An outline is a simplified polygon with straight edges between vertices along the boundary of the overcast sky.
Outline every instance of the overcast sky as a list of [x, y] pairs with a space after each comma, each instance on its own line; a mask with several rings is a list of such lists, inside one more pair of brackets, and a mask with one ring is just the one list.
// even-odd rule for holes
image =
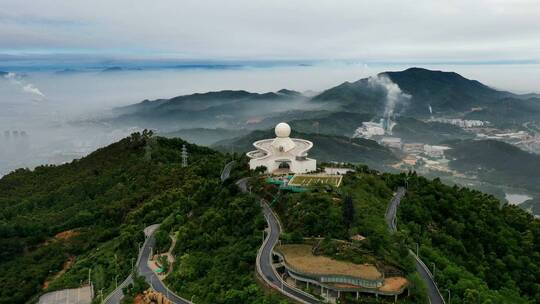
[[38, 55], [61, 54], [112, 56], [119, 58], [159, 58], [233, 60], [289, 59], [296, 60], [338, 60], [345, 59], [373, 61], [429, 62], [464, 61], [482, 62], [487, 61], [520, 61], [538, 63], [540, 58], [540, 1], [514, 0], [486, 1], [402, 1], [270, 0], [222, 0], [218, 1], [186, 0], [95, 0], [91, 1], [65, 0], [0, 0], [0, 54], [4, 58], [26, 54]]

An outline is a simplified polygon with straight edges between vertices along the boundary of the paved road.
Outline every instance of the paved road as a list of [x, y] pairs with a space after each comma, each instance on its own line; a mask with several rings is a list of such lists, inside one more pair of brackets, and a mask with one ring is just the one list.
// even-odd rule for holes
[[229, 178], [231, 171], [235, 162], [234, 160], [225, 165], [222, 171], [221, 176], [221, 181], [225, 181], [228, 177]]
[[[144, 231], [146, 239], [140, 252], [139, 255], [136, 266], [139, 274], [144, 277], [154, 290], [164, 294], [171, 301], [176, 304], [192, 304], [191, 302], [178, 296], [171, 291], [160, 281], [155, 273], [148, 267], [148, 263], [151, 253], [151, 248], [155, 247], [155, 232], [159, 226], [159, 224], [148, 226]], [[123, 298], [122, 287], [126, 286], [133, 282], [130, 274], [126, 279], [105, 301], [106, 304], [119, 304], [122, 298]]]
[[433, 279], [433, 278], [426, 265], [411, 251], [410, 253], [415, 257], [416, 263], [416, 268], [420, 276], [425, 283], [428, 291], [428, 296], [431, 304], [444, 304], [445, 302], [440, 292]]
[[386, 221], [390, 231], [392, 232], [396, 232], [397, 230], [397, 225], [396, 220], [397, 210], [399, 206], [401, 200], [404, 196], [406, 192], [405, 188], [401, 187], [399, 187], [396, 194], [391, 200], [386, 211], [385, 218]]
[[[439, 291], [437, 286], [433, 279], [433, 278], [426, 265], [422, 262], [420, 258], [415, 255], [411, 250], [410, 252], [415, 258], [416, 264], [416, 268], [420, 276], [426, 285], [428, 292], [428, 297], [431, 304], [444, 304], [445, 302], [442, 296]], [[401, 200], [406, 194], [406, 189], [402, 187], [399, 187], [395, 196], [391, 200], [386, 211], [385, 218], [389, 230], [393, 233], [397, 231], [396, 218], [398, 208], [400, 204]]]
[[[183, 304], [192, 303], [178, 296], [168, 289], [158, 278], [148, 266], [147, 262], [150, 256], [151, 252], [150, 248], [155, 246], [155, 242], [154, 233], [160, 225], [156, 224], [145, 228], [144, 231], [146, 239], [141, 252], [139, 252], [139, 256], [136, 264], [139, 274], [145, 277], [146, 281], [151, 285], [153, 289], [166, 295], [169, 299], [175, 303]], [[119, 304], [123, 296], [122, 288], [134, 282], [133, 281], [131, 273], [105, 300], [105, 304]], [[221, 180], [224, 181], [229, 177], [235, 161], [231, 161], [224, 166], [221, 175]], [[247, 180], [245, 178], [243, 190], [245, 189]]]
[[192, 304], [191, 302], [178, 296], [171, 291], [159, 280], [157, 276], [149, 267], [147, 261], [149, 260], [151, 252], [151, 248], [155, 247], [155, 229], [148, 238], [142, 250], [141, 261], [137, 267], [138, 269], [138, 273], [145, 278], [146, 282], [151, 285], [153, 289], [165, 295], [171, 301], [176, 304]]
[[[259, 250], [256, 261], [258, 274], [273, 288], [279, 291], [288, 297], [302, 303], [312, 304], [321, 303], [318, 299], [311, 295], [295, 288], [290, 287], [284, 283], [275, 270], [272, 265], [272, 255], [273, 249], [277, 243], [281, 232], [281, 228], [278, 220], [275, 214], [264, 200], [261, 200], [262, 209], [268, 225], [268, 234], [265, 239], [262, 246]], [[236, 183], [243, 192], [247, 192], [247, 182], [250, 178], [243, 178]]]

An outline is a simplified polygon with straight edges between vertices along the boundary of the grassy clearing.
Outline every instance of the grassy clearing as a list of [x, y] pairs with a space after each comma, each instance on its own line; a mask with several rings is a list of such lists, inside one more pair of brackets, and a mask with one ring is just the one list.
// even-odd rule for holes
[[297, 174], [290, 180], [289, 185], [296, 186], [302, 186], [325, 185], [330, 185], [338, 188], [341, 184], [342, 176], [332, 175], [307, 175]]

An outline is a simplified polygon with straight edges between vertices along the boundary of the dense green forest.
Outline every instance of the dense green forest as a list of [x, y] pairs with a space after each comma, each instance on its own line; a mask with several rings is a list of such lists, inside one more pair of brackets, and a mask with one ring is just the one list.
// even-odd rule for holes
[[[219, 179], [221, 168], [231, 158], [216, 151], [189, 144], [182, 140], [153, 137], [150, 132], [138, 133], [71, 163], [58, 166], [42, 166], [34, 170], [20, 169], [0, 179], [0, 285], [0, 303], [26, 303], [45, 291], [77, 286], [86, 282], [89, 270], [96, 290], [111, 291], [116, 277], [120, 281], [130, 272], [132, 260], [136, 257], [138, 244], [143, 241], [142, 228], [160, 222], [157, 250], [164, 251], [170, 246], [169, 234], [178, 239], [173, 252], [177, 260], [166, 283], [182, 296], [195, 299], [197, 303], [287, 303], [282, 297], [272, 293], [266, 293], [254, 275], [254, 261], [265, 223], [256, 197], [239, 192], [233, 181], [248, 174], [245, 157], [236, 164], [231, 178], [223, 184]], [[412, 283], [411, 297], [399, 299], [404, 303], [426, 303], [425, 290], [415, 271], [408, 249], [420, 244], [420, 255], [428, 265], [436, 264], [435, 278], [442, 289], [451, 291], [454, 303], [540, 303], [540, 222], [518, 207], [502, 205], [496, 198], [477, 191], [444, 185], [438, 179], [430, 180], [411, 174], [382, 174], [358, 165], [356, 172], [346, 174], [339, 189], [317, 187], [306, 193], [280, 194], [261, 182], [254, 184], [254, 191], [272, 201], [284, 225], [283, 242], [294, 242], [306, 237], [325, 237], [321, 250], [337, 259], [375, 263], [387, 270], [401, 271]], [[408, 192], [399, 209], [397, 234], [389, 233], [383, 216], [396, 186], [408, 185]], [[342, 251], [333, 240], [347, 240], [356, 233], [366, 237], [356, 251]], [[180, 149], [185, 143], [189, 152], [189, 166], [183, 169], [180, 164]]]
[[[382, 177], [364, 166], [359, 166], [356, 173], [349, 173], [345, 175], [341, 188], [330, 190], [325, 187], [316, 188], [309, 192], [299, 193], [281, 193], [279, 199], [274, 200], [273, 207], [277, 211], [284, 226], [285, 232], [282, 238], [284, 242], [302, 242], [304, 237], [320, 237], [326, 240], [320, 244], [326, 254], [337, 259], [346, 260], [358, 263], [369, 263], [377, 265], [380, 269], [394, 273], [398, 272], [407, 277], [411, 284], [411, 297], [400, 298], [399, 303], [427, 303], [425, 287], [416, 273], [413, 257], [408, 254], [408, 245], [400, 233], [394, 235], [390, 234], [385, 219], [385, 212], [389, 202], [393, 195], [393, 191]], [[330, 240], [338, 240], [349, 241], [351, 237], [358, 234], [367, 238], [363, 241], [357, 243], [352, 251], [348, 245], [340, 249], [339, 243]], [[361, 299], [360, 303], [370, 303], [374, 300], [372, 296], [367, 295]], [[266, 189], [267, 196], [271, 196], [271, 191]]]
[[436, 266], [435, 278], [442, 289], [451, 291], [454, 303], [540, 303], [540, 221], [516, 206], [503, 205], [492, 196], [466, 188], [452, 187], [443, 184], [437, 179], [431, 181], [413, 174], [406, 177], [403, 173], [401, 177], [397, 175], [385, 175], [392, 185], [403, 184], [407, 178], [408, 192], [399, 209], [398, 228], [407, 239], [412, 249], [417, 242], [420, 246], [420, 255], [429, 266], [434, 262]]
[[266, 224], [256, 197], [240, 193], [237, 187], [231, 181], [224, 186], [215, 181], [204, 184], [182, 206], [180, 210], [166, 218], [160, 229], [174, 233], [178, 241], [173, 253], [176, 259], [173, 271], [166, 279], [167, 284], [174, 290], [186, 298], [192, 299], [197, 303], [225, 303], [229, 304], [240, 303], [289, 303], [278, 296], [270, 294], [266, 295], [261, 288], [254, 274], [256, 253], [261, 244], [261, 232]]
[[[159, 223], [172, 215], [185, 216], [192, 206], [208, 206], [211, 197], [219, 191], [219, 178], [221, 169], [227, 160], [226, 156], [212, 150], [188, 144], [178, 139], [150, 138], [150, 133], [137, 134], [99, 150], [84, 158], [65, 165], [39, 167], [32, 171], [21, 169], [0, 179], [0, 241], [3, 247], [0, 265], [0, 303], [24, 303], [43, 291], [78, 286], [82, 282], [86, 284], [89, 270], [96, 290], [106, 294], [113, 289], [115, 277], [120, 281], [130, 272], [131, 264], [137, 253], [137, 247], [143, 240], [142, 229], [150, 224]], [[226, 286], [231, 293], [248, 288], [252, 299], [265, 297], [252, 274], [253, 268], [250, 258], [256, 254], [256, 245], [253, 240], [240, 248], [248, 260], [239, 260], [245, 267], [235, 273], [241, 279]], [[189, 166], [183, 169], [180, 164], [180, 151], [183, 144], [187, 146], [189, 153]], [[228, 241], [233, 244], [246, 238], [239, 239], [237, 234]], [[215, 272], [224, 272], [222, 263], [214, 267]], [[232, 214], [222, 213], [226, 220], [234, 222], [229, 216], [237, 216]], [[245, 229], [259, 229], [258, 225], [254, 222]], [[208, 237], [217, 231], [209, 231], [199, 236]], [[253, 205], [251, 214], [258, 214], [257, 205]], [[67, 272], [57, 277], [65, 265]], [[222, 209], [229, 206], [223, 201]], [[49, 282], [46, 289], [43, 285], [45, 281]]]

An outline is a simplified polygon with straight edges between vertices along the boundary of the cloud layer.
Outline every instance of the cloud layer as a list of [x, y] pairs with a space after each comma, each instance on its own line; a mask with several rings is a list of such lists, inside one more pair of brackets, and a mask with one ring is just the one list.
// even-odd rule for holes
[[34, 1], [30, 6], [26, 1], [3, 0], [0, 9], [0, 54], [102, 54], [115, 56], [202, 59], [347, 59], [396, 61], [419, 60], [431, 61], [436, 60], [540, 60], [540, 2], [523, 0], [473, 1], [436, 1], [426, 0], [386, 1], [280, 0], [272, 1], [252, 0], [210, 1], [184, 0], [139, 1], [123, 0], [70, 1], [50, 0]]

